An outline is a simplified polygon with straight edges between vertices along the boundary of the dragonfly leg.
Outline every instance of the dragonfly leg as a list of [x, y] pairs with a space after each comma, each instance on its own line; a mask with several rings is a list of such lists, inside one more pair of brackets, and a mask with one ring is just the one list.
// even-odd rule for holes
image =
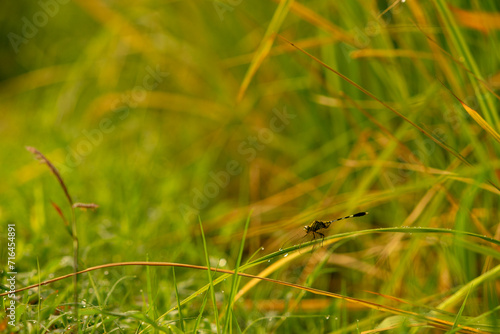
[[315, 233], [319, 234], [322, 238], [321, 243], [321, 247], [323, 247], [323, 243], [325, 235], [323, 233], [317, 232]]

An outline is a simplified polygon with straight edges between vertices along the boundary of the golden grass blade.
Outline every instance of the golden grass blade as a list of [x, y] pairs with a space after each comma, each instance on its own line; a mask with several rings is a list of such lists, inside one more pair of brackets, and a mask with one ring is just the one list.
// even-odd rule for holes
[[281, 25], [288, 13], [293, 0], [282, 0], [279, 4], [276, 10], [264, 36], [257, 50], [254, 55], [250, 66], [247, 71], [240, 87], [237, 97], [238, 103], [242, 99], [252, 79], [260, 66], [270, 51], [276, 37], [276, 33], [280, 30]]
[[349, 34], [342, 29], [312, 10], [297, 2], [294, 2], [291, 7], [291, 11], [295, 14], [313, 25], [326, 31], [330, 33], [338, 40], [346, 43], [352, 45], [356, 45], [356, 41], [354, 37]]
[[488, 33], [494, 30], [500, 30], [500, 14], [498, 13], [482, 11], [471, 11], [465, 10], [449, 5], [449, 7], [460, 25], [473, 29], [478, 30], [484, 33]]
[[493, 129], [481, 116], [478, 112], [471, 108], [462, 101], [460, 99], [459, 101], [471, 117], [487, 132], [491, 135], [499, 142], [500, 142], [500, 134]]
[[379, 19], [389, 11], [394, 8], [397, 4], [401, 2], [401, 0], [397, 0], [395, 1], [388, 7], [382, 12], [377, 16], [377, 19]]
[[432, 54], [427, 52], [421, 51], [417, 51], [406, 49], [390, 49], [386, 50], [382, 49], [363, 49], [359, 50], [355, 50], [350, 53], [351, 58], [355, 59], [360, 58], [395, 58], [399, 57], [404, 58], [428, 59], [432, 60], [434, 59]]
[[496, 140], [500, 143], [500, 135], [478, 112], [471, 108], [464, 102], [459, 98], [449, 89], [442, 83], [441, 83], [461, 104], [470, 116], [487, 132]]

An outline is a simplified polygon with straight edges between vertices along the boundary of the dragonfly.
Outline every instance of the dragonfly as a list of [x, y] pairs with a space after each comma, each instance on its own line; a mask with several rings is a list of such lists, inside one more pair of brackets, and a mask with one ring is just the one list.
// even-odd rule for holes
[[[325, 236], [322, 230], [328, 229], [332, 223], [342, 220], [356, 217], [360, 217], [364, 216], [368, 214], [368, 212], [358, 212], [358, 213], [347, 216], [340, 218], [328, 221], [315, 220], [309, 225], [304, 226], [303, 229], [306, 233], [301, 239], [306, 237], [312, 234], [312, 241], [314, 241], [317, 237], [321, 237], [321, 243], [322, 245]], [[285, 244], [288, 243], [289, 239]]]

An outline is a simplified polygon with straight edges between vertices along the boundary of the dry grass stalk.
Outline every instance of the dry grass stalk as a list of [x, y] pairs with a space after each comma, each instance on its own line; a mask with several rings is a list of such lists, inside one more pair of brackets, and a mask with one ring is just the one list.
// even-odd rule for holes
[[73, 205], [73, 203], [72, 199], [62, 178], [56, 167], [39, 151], [36, 148], [28, 146], [25, 148], [34, 155], [36, 159], [43, 163], [47, 164], [51, 171], [56, 177], [64, 192], [66, 197], [71, 205]]

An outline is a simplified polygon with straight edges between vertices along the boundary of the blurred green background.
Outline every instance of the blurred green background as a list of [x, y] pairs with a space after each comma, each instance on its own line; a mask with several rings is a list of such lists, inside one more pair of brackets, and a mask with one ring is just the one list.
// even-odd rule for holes
[[[163, 261], [205, 265], [197, 216], [201, 217], [214, 267], [224, 259], [226, 269], [234, 268], [246, 216], [251, 215], [243, 261], [264, 246], [259, 255], [272, 253], [314, 219], [333, 219], [366, 210], [371, 215], [333, 225], [327, 234], [381, 227], [411, 226], [449, 228], [499, 238], [499, 142], [477, 123], [445, 87], [478, 112], [493, 131], [500, 131], [497, 94], [500, 86], [499, 3], [492, 1], [264, 1], [232, 0], [210, 1], [159, 1], [43, 0], [39, 2], [10, 2], [2, 4], [0, 66], [0, 155], [2, 178], [0, 185], [0, 232], [9, 222], [17, 225], [17, 262], [21, 284], [38, 283], [37, 260], [40, 265], [40, 280], [71, 272], [72, 241], [51, 202], [57, 203], [69, 218], [63, 191], [47, 167], [39, 165], [23, 147], [34, 146], [58, 167], [75, 202], [99, 204], [97, 211], [77, 212], [81, 268], [119, 261]], [[456, 242], [455, 237], [430, 234], [419, 236], [375, 234], [346, 242], [331, 254], [326, 246], [282, 265], [274, 278], [374, 300], [365, 289], [421, 303], [426, 296], [433, 307], [460, 287], [498, 265], [498, 258], [472, 247], [491, 247], [478, 241]], [[236, 306], [240, 328], [265, 332], [297, 329], [318, 331], [335, 330], [349, 332], [358, 319], [369, 317], [362, 330], [374, 329], [381, 320], [368, 311], [334, 301], [312, 303], [311, 310], [289, 309], [278, 303], [299, 292], [263, 282], [246, 297], [255, 304]], [[144, 267], [96, 272], [94, 278], [106, 292], [121, 278], [130, 277], [116, 286], [105, 307], [122, 312], [139, 309], [152, 316], [143, 297], [147, 279]], [[465, 313], [475, 317], [498, 307], [498, 281], [489, 280], [472, 292]], [[367, 90], [426, 131], [433, 140], [394, 113], [277, 36], [276, 31]], [[176, 305], [169, 268], [155, 270], [158, 315]], [[182, 269], [176, 276], [182, 299], [208, 282], [203, 272]], [[71, 282], [62, 280], [42, 292], [67, 291], [58, 303], [71, 301]], [[80, 298], [97, 305], [89, 279], [82, 275]], [[320, 262], [323, 269], [307, 282], [306, 278]], [[188, 306], [186, 312], [196, 317], [199, 303]], [[266, 308], [257, 302], [275, 300], [274, 307]], [[334, 312], [340, 315], [333, 321], [322, 316]], [[0, 257], [5, 264], [8, 252], [2, 246]], [[287, 312], [289, 320], [272, 319]], [[207, 332], [215, 319], [208, 314]], [[37, 316], [25, 311], [24, 321]], [[248, 326], [263, 316], [266, 322]]]

